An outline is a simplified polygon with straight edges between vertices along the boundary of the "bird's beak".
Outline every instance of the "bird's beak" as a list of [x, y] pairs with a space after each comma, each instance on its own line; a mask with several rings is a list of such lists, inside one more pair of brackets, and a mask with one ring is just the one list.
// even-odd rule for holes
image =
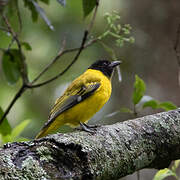
[[112, 63], [108, 66], [113, 68], [121, 64], [123, 62], [121, 61], [115, 61], [111, 62]]

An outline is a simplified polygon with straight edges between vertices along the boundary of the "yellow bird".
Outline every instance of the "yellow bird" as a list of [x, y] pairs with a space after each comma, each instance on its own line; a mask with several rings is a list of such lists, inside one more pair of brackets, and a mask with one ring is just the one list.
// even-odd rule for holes
[[92, 132], [89, 126], [85, 124], [96, 112], [98, 112], [109, 99], [111, 95], [111, 89], [112, 91], [111, 83], [111, 79], [113, 72], [114, 68], [122, 62], [116, 61], [111, 62], [106, 60], [99, 60], [93, 64], [80, 76], [73, 81], [65, 91], [63, 95], [57, 99], [50, 113], [49, 118], [47, 122], [39, 133], [36, 137], [36, 139], [45, 136], [50, 133], [53, 132], [63, 125], [69, 125], [72, 127], [81, 126], [84, 131]]

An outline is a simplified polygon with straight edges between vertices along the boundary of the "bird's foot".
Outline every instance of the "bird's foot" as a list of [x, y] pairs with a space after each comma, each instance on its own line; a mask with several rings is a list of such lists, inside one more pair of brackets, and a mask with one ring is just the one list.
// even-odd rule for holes
[[90, 133], [93, 133], [97, 130], [93, 129], [93, 130], [91, 129], [96, 127], [95, 126], [91, 127], [90, 126], [85, 124], [86, 123], [81, 123], [80, 121], [80, 125], [82, 129], [82, 130]]
[[83, 123], [86, 127], [91, 129], [100, 127], [101, 125], [100, 124], [94, 125], [88, 125], [84, 123]]

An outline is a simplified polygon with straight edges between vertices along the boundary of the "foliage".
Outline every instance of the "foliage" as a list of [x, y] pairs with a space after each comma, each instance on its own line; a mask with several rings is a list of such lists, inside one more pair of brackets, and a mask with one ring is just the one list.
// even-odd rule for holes
[[150, 107], [153, 109], [160, 109], [160, 108], [165, 110], [166, 111], [178, 108], [172, 103], [170, 102], [160, 102], [156, 100], [151, 100], [149, 101], [148, 101], [143, 104], [143, 108]]
[[[121, 16], [115, 11], [112, 13], [106, 13], [104, 17], [107, 25], [104, 31], [97, 37], [98, 41], [113, 59], [117, 59], [113, 47], [109, 47], [103, 40], [109, 37], [113, 39], [113, 43], [118, 47], [122, 47], [127, 43], [132, 43], [136, 40], [131, 35], [132, 27], [128, 24], [120, 24]], [[133, 115], [137, 116], [139, 111], [138, 106], [142, 111], [144, 108], [161, 109], [166, 111], [171, 110], [177, 107], [172, 103], [167, 101], [163, 102], [154, 99], [153, 97], [145, 95], [146, 89], [146, 85], [144, 81], [137, 75], [135, 76], [134, 89], [132, 95], [132, 100], [133, 108], [131, 109], [125, 107], [121, 109], [121, 112], [133, 114]], [[2, 69], [8, 83], [9, 84], [14, 87], [20, 85], [16, 82], [20, 82], [21, 76], [22, 66], [22, 62], [21, 55], [25, 56], [18, 48], [12, 45], [14, 41], [14, 37], [12, 37], [12, 41], [9, 45], [7, 49], [2, 50]], [[12, 129], [6, 117], [0, 127], [0, 138], [3, 144], [4, 143], [23, 140], [28, 140], [20, 136], [20, 135], [30, 122], [29, 120], [24, 120], [18, 125]], [[33, 22], [37, 22], [39, 15], [51, 30], [55, 29], [54, 28], [48, 16], [47, 18], [46, 11], [41, 7], [44, 7], [43, 4], [49, 5], [52, 1], [48, 0], [23, 0], [24, 6], [27, 9], [31, 12], [31, 17]], [[155, 180], [164, 178], [171, 175], [177, 178], [176, 170], [179, 165], [179, 160], [176, 160], [171, 170], [167, 168], [158, 172], [155, 177]], [[81, 0], [84, 19], [92, 12], [96, 5], [98, 1], [96, 0]], [[2, 7], [0, 7], [0, 11], [6, 7], [5, 13], [8, 12], [11, 19], [15, 12], [12, 7], [17, 5], [19, 1], [15, 0], [14, 1], [10, 1]], [[26, 50], [31, 52], [32, 48], [28, 42], [23, 41], [19, 41], [22, 48], [22, 51]], [[57, 0], [58, 3], [64, 7], [66, 4], [66, 0]], [[0, 107], [0, 117], [2, 117], [3, 113], [2, 109]], [[7, 36], [10, 37], [10, 33], [8, 31]], [[114, 116], [113, 112], [109, 117]], [[2, 22], [1, 26], [4, 24]]]
[[86, 1], [88, 0], [82, 0], [83, 6], [84, 17], [88, 16], [94, 8], [96, 4], [96, 0]]
[[[30, 122], [30, 120], [25, 120], [23, 121], [18, 125], [12, 129], [7, 119], [6, 117], [0, 126], [0, 139], [2, 144], [9, 142], [20, 141], [25, 141], [29, 139], [25, 138], [22, 138], [20, 135], [24, 130]], [[2, 117], [3, 113], [3, 111], [1, 107], [0, 108], [0, 117]]]
[[[133, 114], [137, 117], [138, 116], [137, 107], [138, 106], [142, 107], [140, 108], [145, 108], [149, 107], [153, 109], [162, 109], [166, 111], [172, 110], [178, 108], [171, 102], [159, 102], [159, 101], [154, 99], [150, 96], [145, 95], [146, 87], [146, 85], [144, 81], [137, 75], [135, 75], [134, 90], [133, 89], [132, 101], [134, 108], [132, 111], [131, 109], [124, 107], [125, 108], [121, 108], [121, 112]], [[166, 168], [161, 170], [157, 172], [153, 180], [161, 180], [169, 176], [172, 176], [179, 180], [179, 179], [176, 173], [176, 170], [180, 163], [180, 160], [176, 160], [174, 163], [174, 164], [171, 169]]]
[[145, 95], [146, 87], [146, 85], [144, 81], [137, 75], [135, 75], [135, 77], [134, 88], [132, 96], [132, 101], [134, 108], [133, 110], [128, 108], [121, 108], [121, 112], [129, 113], [133, 114], [137, 114], [137, 107], [140, 107], [141, 109], [149, 107], [153, 109], [162, 109], [166, 111], [172, 110], [178, 108], [171, 102], [166, 101], [164, 102], [159, 102], [159, 101], [154, 99], [150, 96]]
[[180, 178], [177, 176], [176, 171], [180, 164], [180, 160], [176, 160], [171, 168], [166, 168], [158, 171], [154, 177], [153, 180], [162, 180], [167, 177], [172, 176], [177, 180], [179, 180]]
[[21, 44], [26, 50], [31, 51], [32, 49], [31, 45], [27, 42], [21, 42]]
[[142, 98], [145, 92], [146, 88], [144, 81], [140, 78], [139, 79], [138, 75], [135, 75], [134, 89], [133, 94], [133, 104], [135, 105], [139, 103], [139, 102]]
[[21, 57], [20, 53], [18, 49], [10, 49], [8, 50], [3, 53], [2, 62], [2, 68], [4, 72], [6, 78], [9, 84], [14, 84], [18, 81], [20, 77]]
[[[14, 2], [9, 1], [6, 6], [6, 10], [4, 9], [5, 18], [4, 16], [3, 18], [5, 26], [7, 34], [6, 35], [12, 38], [9, 44], [7, 49], [2, 49], [2, 69], [8, 83], [12, 86], [18, 85], [21, 83], [22, 85], [20, 89], [25, 89], [28, 87], [32, 86], [32, 82], [29, 79], [29, 72], [27, 71], [28, 65], [26, 62], [26, 59], [24, 51], [32, 51], [31, 45], [27, 42], [23, 40], [19, 40], [20, 33], [22, 27], [19, 27], [20, 31], [16, 33], [13, 25], [10, 20], [17, 10], [17, 14], [16, 14], [19, 26], [23, 26], [22, 25], [20, 14], [20, 9], [18, 9], [18, 0], [12, 1]], [[116, 58], [114, 51], [112, 47], [108, 47], [102, 40], [106, 37], [113, 37], [115, 42], [118, 47], [122, 47], [125, 42], [133, 42], [132, 37], [130, 37], [131, 28], [129, 24], [121, 25], [119, 22], [120, 17], [115, 11], [111, 14], [106, 12], [105, 17], [107, 25], [107, 29], [99, 36], [94, 38], [94, 40], [100, 42], [103, 46], [113, 58]], [[24, 7], [28, 9], [31, 13], [31, 17], [33, 22], [37, 22], [39, 15], [51, 30], [55, 29], [54, 28], [51, 22], [47, 16], [44, 9], [40, 6], [43, 4], [49, 5], [51, 1], [49, 0], [23, 0]], [[27, 125], [30, 121], [24, 121], [19, 125], [12, 130], [7, 119], [5, 119], [1, 125], [0, 123], [0, 128], [1, 138], [3, 143], [15, 141], [19, 140], [19, 135]], [[82, 0], [81, 3], [82, 3], [84, 18], [86, 18], [93, 10], [97, 5], [99, 1], [97, 0]], [[67, 0], [56, 0], [63, 6], [65, 6]], [[12, 7], [17, 8], [16, 11], [12, 11], [12, 10]], [[95, 14], [94, 14], [92, 20], [94, 22]], [[90, 21], [90, 28], [93, 22]], [[48, 69], [46, 66], [46, 70], [41, 72], [45, 72]], [[18, 99], [21, 95], [20, 93], [17, 98]], [[3, 114], [1, 110], [1, 118]], [[11, 10], [11, 15], [9, 14]], [[44, 73], [40, 73], [41, 75]]]
[[116, 46], [121, 47], [123, 46], [125, 42], [135, 43], [133, 42], [135, 41], [134, 37], [130, 36], [131, 30], [132, 29], [130, 25], [128, 24], [121, 25], [119, 22], [120, 18], [119, 14], [115, 11], [114, 10], [112, 14], [108, 13], [106, 13], [104, 17], [105, 17], [107, 25], [107, 27], [104, 33], [103, 33], [97, 38], [100, 40], [104, 39], [105, 37], [109, 36], [113, 37], [115, 42], [116, 42]]
[[28, 141], [29, 139], [22, 137], [20, 135], [24, 130], [30, 122], [30, 120], [25, 120], [23, 121], [15, 127], [14, 127], [10, 133], [5, 135], [4, 136], [1, 132], [0, 135], [1, 138], [0, 139], [2, 140], [2, 144], [9, 142], [14, 142], [14, 141], [18, 142], [23, 141]]
[[[38, 19], [38, 15], [42, 16], [41, 17], [45, 22], [51, 30], [54, 30], [54, 28], [50, 21], [46, 15], [46, 14], [43, 8], [40, 7], [37, 0], [23, 0], [24, 2], [24, 6], [28, 8], [31, 12], [32, 19], [35, 23]], [[56, 0], [63, 6], [65, 6], [66, 1], [64, 0]], [[48, 0], [39, 0], [40, 3], [40, 1], [46, 4], [49, 4], [50, 1]]]
[[97, 38], [102, 46], [108, 53], [112, 58], [113, 59], [117, 59], [115, 52], [113, 47], [109, 47], [106, 43], [103, 42], [104, 39], [108, 37], [112, 37], [114, 41], [116, 46], [121, 48], [122, 47], [123, 47], [125, 43], [134, 43], [135, 40], [133, 36], [130, 36], [131, 31], [132, 29], [130, 25], [128, 24], [121, 24], [120, 21], [120, 15], [115, 11], [111, 12], [113, 13], [105, 13], [104, 18], [105, 18], [107, 27], [106, 27], [104, 32], [100, 35]]
[[[10, 125], [7, 119], [6, 117], [0, 126], [0, 134], [4, 136], [6, 136], [6, 135], [11, 133], [11, 129], [12, 130]], [[0, 117], [2, 117], [3, 113], [3, 111], [1, 107], [0, 108]]]

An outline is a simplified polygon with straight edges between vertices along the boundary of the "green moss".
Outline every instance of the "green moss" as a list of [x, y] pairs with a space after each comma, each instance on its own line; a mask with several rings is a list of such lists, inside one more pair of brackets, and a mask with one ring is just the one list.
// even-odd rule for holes
[[49, 162], [49, 161], [54, 159], [53, 158], [51, 155], [51, 152], [48, 148], [44, 146], [41, 146], [36, 149], [38, 154], [39, 154], [40, 158], [40, 161], [44, 161]]
[[22, 163], [22, 170], [25, 171], [24, 176], [25, 179], [32, 179], [33, 175], [35, 175], [37, 176], [33, 178], [35, 179], [40, 178], [46, 180], [47, 178], [48, 180], [47, 175], [43, 168], [41, 168], [40, 164], [39, 166], [39, 161], [33, 159], [33, 157], [29, 156], [29, 157], [25, 159]]
[[[134, 159], [133, 163], [136, 168], [136, 170], [138, 170], [144, 167], [145, 167], [153, 161], [151, 160], [153, 159], [149, 158], [150, 154], [148, 156], [147, 153], [143, 153], [145, 152], [141, 153], [136, 159]], [[154, 154], [153, 155], [153, 151], [151, 154], [152, 158]]]

